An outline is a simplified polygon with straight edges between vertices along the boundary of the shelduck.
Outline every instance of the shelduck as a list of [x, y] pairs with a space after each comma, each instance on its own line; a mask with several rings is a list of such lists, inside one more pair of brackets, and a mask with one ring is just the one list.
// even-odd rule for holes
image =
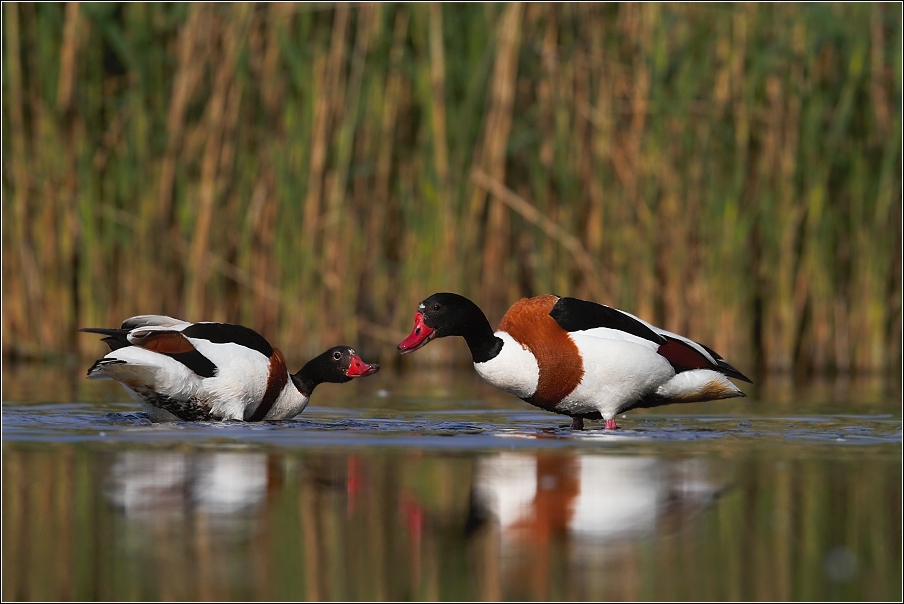
[[469, 299], [455, 293], [435, 293], [417, 306], [412, 333], [397, 346], [403, 354], [413, 352], [436, 338], [459, 335], [466, 339], [477, 373], [491, 384], [543, 409], [572, 417], [572, 429], [583, 429], [584, 419], [605, 419], [607, 429], [616, 429], [615, 416], [630, 409], [746, 396], [728, 378], [752, 382], [711, 349], [687, 338], [656, 327], [628, 313], [597, 303], [573, 298], [544, 295], [520, 300], [509, 309], [494, 332], [482, 310]]
[[119, 328], [84, 328], [79, 331], [102, 334], [111, 351], [88, 370], [88, 379], [110, 379], [119, 381], [150, 417], [156, 421], [227, 419], [250, 421], [290, 419], [305, 410], [315, 386], [323, 382], [342, 383], [377, 373], [379, 365], [365, 363], [353, 348], [346, 346], [333, 347], [311, 360], [297, 373], [289, 375], [282, 353], [252, 329], [238, 325], [213, 322], [192, 323], [166, 316], [144, 315], [126, 319]]

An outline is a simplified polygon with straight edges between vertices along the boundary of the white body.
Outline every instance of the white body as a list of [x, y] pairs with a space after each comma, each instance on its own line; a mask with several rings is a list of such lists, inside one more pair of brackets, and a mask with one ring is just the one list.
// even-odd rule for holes
[[[577, 347], [583, 367], [583, 376], [580, 382], [558, 405], [555, 411], [569, 415], [583, 415], [597, 412], [606, 420], [614, 419], [617, 414], [633, 406], [642, 399], [655, 397], [659, 404], [708, 400], [744, 395], [721, 373], [707, 369], [688, 370], [677, 374], [668, 360], [657, 352], [659, 346], [654, 342], [616, 329], [595, 328], [587, 330], [570, 332], [569, 336]], [[497, 356], [485, 362], [474, 364], [476, 371], [489, 383], [521, 398], [528, 398], [536, 391], [539, 380], [539, 369], [537, 360], [532, 353], [504, 331], [496, 331], [495, 336], [503, 340], [503, 347]], [[698, 344], [684, 337], [650, 326], [656, 332], [676, 338], [688, 343], [712, 361], [712, 356]]]

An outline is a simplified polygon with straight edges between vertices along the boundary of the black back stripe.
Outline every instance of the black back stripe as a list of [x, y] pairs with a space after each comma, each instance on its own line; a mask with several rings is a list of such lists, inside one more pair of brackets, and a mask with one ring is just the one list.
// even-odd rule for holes
[[199, 376], [203, 378], [208, 378], [216, 376], [219, 372], [217, 366], [197, 350], [188, 352], [172, 353], [162, 353], [179, 362]]
[[220, 323], [210, 323], [205, 322], [192, 324], [181, 332], [185, 337], [203, 339], [215, 343], [234, 343], [259, 352], [268, 358], [272, 355], [273, 349], [266, 339], [252, 329], [239, 325]]
[[607, 328], [622, 331], [658, 344], [664, 344], [667, 340], [642, 322], [624, 313], [604, 305], [578, 299], [565, 297], [558, 300], [549, 314], [564, 330], [570, 332], [587, 330], [597, 328]]

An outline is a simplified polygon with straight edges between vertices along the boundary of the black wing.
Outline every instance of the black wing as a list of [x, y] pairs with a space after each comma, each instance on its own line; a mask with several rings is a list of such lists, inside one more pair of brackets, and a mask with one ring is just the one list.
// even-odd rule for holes
[[193, 324], [180, 332], [187, 337], [207, 340], [214, 343], [234, 343], [259, 352], [269, 358], [273, 353], [273, 349], [266, 339], [252, 329], [239, 325], [209, 322], [202, 322]]
[[664, 344], [667, 340], [640, 320], [620, 311], [604, 305], [574, 298], [565, 297], [558, 300], [549, 314], [563, 329], [569, 332], [587, 330], [597, 328], [607, 328], [622, 331], [650, 341], [658, 345]]

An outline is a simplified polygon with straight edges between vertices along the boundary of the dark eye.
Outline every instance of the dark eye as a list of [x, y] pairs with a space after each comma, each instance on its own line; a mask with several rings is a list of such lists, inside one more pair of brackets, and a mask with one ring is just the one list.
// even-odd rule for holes
[[337, 352], [334, 352], [333, 357], [334, 360], [338, 360], [341, 358], [341, 354], [339, 351], [335, 351]]
[[433, 306], [432, 310], [437, 311], [439, 311], [441, 307], [439, 303], [435, 303]]

